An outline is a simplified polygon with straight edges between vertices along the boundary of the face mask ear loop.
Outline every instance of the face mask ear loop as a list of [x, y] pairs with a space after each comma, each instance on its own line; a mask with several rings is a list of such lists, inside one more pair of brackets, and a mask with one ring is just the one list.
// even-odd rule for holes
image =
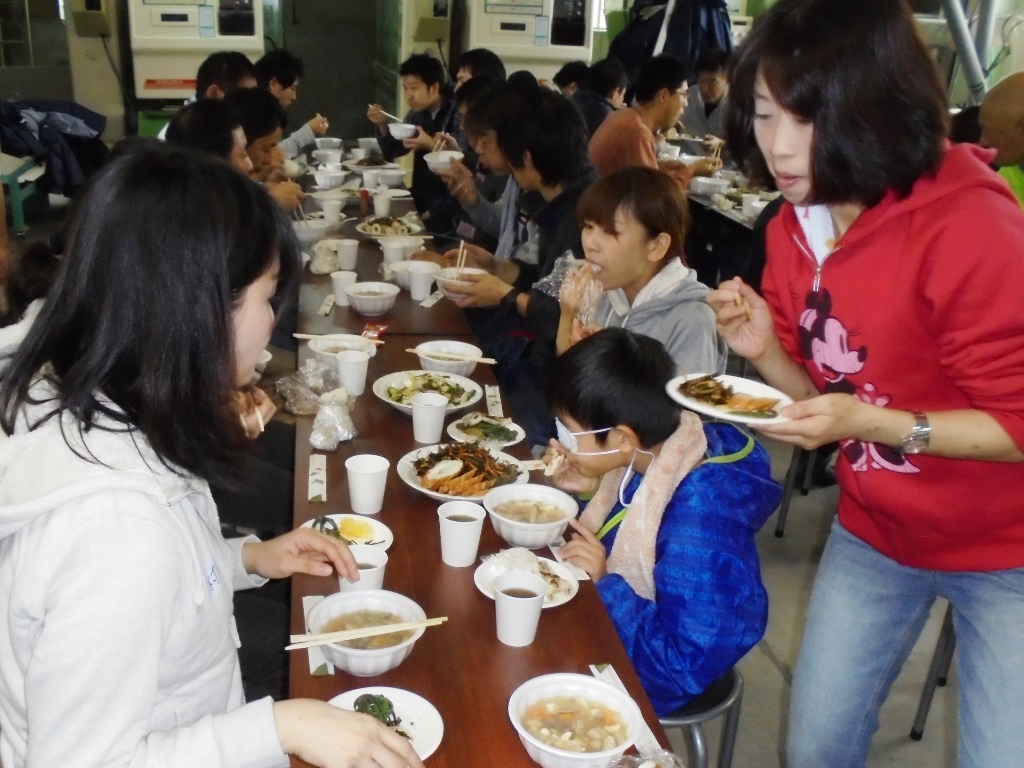
[[618, 489], [618, 498], [623, 509], [628, 509], [630, 505], [625, 502], [623, 496], [625, 489], [632, 478], [633, 474], [633, 468], [637, 451], [650, 456], [654, 456], [654, 454], [639, 448], [635, 448], [629, 464]]

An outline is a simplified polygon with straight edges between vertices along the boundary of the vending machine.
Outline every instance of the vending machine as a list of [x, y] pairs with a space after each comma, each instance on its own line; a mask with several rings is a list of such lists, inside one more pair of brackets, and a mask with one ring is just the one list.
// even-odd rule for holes
[[470, 0], [464, 5], [465, 21], [462, 49], [489, 48], [502, 59], [508, 72], [523, 69], [529, 70], [540, 79], [550, 79], [565, 62], [576, 60], [591, 62], [593, 51], [593, 26], [598, 0]]
[[215, 51], [230, 50], [242, 52], [255, 62], [264, 52], [263, 0], [213, 0], [204, 3], [197, 0], [128, 0], [129, 36], [136, 99], [146, 100], [182, 100], [194, 95], [197, 69], [206, 57]]

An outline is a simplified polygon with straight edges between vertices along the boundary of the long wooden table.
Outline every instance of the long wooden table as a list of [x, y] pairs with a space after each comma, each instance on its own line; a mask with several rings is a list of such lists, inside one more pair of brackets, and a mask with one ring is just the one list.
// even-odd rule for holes
[[[429, 616], [448, 616], [446, 624], [427, 630], [403, 664], [382, 675], [363, 679], [339, 671], [331, 676], [311, 676], [306, 651], [292, 652], [290, 663], [290, 696], [326, 700], [347, 690], [370, 686], [389, 686], [410, 690], [428, 699], [441, 713], [445, 728], [442, 744], [426, 763], [437, 768], [534, 766], [507, 717], [507, 702], [512, 692], [527, 679], [553, 672], [589, 673], [588, 664], [612, 663], [662, 745], [669, 745], [592, 581], [581, 582], [578, 594], [567, 604], [543, 612], [535, 642], [526, 648], [509, 648], [496, 639], [494, 604], [473, 585], [474, 567], [454, 568], [441, 563], [437, 502], [406, 485], [394, 471], [400, 457], [420, 446], [413, 441], [411, 418], [378, 399], [371, 391], [372, 382], [384, 374], [417, 367], [417, 357], [403, 351], [423, 340], [423, 335], [467, 338], [469, 330], [457, 309], [446, 299], [421, 314], [403, 290], [393, 311], [379, 319], [390, 326], [375, 357], [370, 360], [366, 391], [358, 400], [353, 416], [359, 435], [327, 455], [327, 503], [311, 503], [306, 498], [311, 416], [297, 419], [296, 444], [295, 525], [321, 514], [350, 512], [344, 466], [347, 456], [374, 452], [391, 460], [383, 510], [376, 517], [394, 533], [383, 587], [415, 599]], [[345, 307], [326, 319], [316, 316], [317, 298], [331, 289], [329, 277], [304, 274], [299, 329], [306, 332], [358, 332], [364, 321]], [[292, 588], [292, 631], [303, 632], [302, 596], [335, 593], [337, 579], [294, 576]], [[360, 247], [358, 272], [372, 274], [381, 259], [380, 249], [368, 244]], [[508, 547], [485, 521], [480, 548], [481, 557]], [[414, 335], [394, 333], [397, 318], [420, 319]], [[480, 385], [496, 383], [490, 367], [479, 365], [471, 378]], [[520, 445], [507, 450], [522, 457], [525, 449]], [[309, 355], [302, 344], [300, 361]], [[551, 557], [546, 548], [537, 554]], [[293, 766], [305, 765], [295, 758]]]

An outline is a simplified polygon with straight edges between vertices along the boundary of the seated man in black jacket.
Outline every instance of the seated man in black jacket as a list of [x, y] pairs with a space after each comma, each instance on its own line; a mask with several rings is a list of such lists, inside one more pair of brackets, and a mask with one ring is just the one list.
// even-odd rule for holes
[[574, 102], [582, 114], [587, 125], [588, 135], [591, 137], [607, 116], [622, 107], [628, 82], [625, 70], [620, 60], [607, 58], [597, 62], [591, 66], [583, 85], [576, 90], [572, 97]]
[[453, 217], [461, 210], [458, 202], [449, 194], [444, 181], [428, 168], [424, 157], [438, 144], [439, 134], [451, 132], [454, 128], [457, 113], [445, 81], [445, 71], [440, 61], [426, 54], [414, 54], [401, 64], [399, 71], [405, 97], [411, 109], [403, 121], [418, 128], [415, 136], [400, 140], [391, 135], [388, 127], [389, 119], [384, 115], [380, 105], [372, 104], [367, 111], [367, 118], [376, 125], [378, 143], [384, 157], [389, 161], [413, 151], [414, 159], [411, 191], [416, 206], [428, 230], [436, 235], [449, 236], [453, 228]]
[[555, 354], [554, 344], [560, 314], [558, 298], [535, 287], [537, 282], [551, 273], [559, 256], [567, 252], [582, 259], [581, 237], [575, 214], [576, 205], [584, 190], [597, 178], [587, 156], [587, 132], [580, 113], [568, 98], [539, 87], [510, 100], [503, 120], [495, 120], [498, 146], [520, 188], [519, 208], [535, 222], [539, 243], [537, 264], [528, 264], [517, 260], [481, 257], [476, 249], [470, 262], [489, 271], [487, 275], [465, 275], [463, 279], [470, 283], [458, 305], [488, 309], [467, 314], [484, 349], [499, 360], [496, 375], [511, 400], [512, 412], [534, 444], [543, 444], [554, 430], [542, 402], [547, 368]]

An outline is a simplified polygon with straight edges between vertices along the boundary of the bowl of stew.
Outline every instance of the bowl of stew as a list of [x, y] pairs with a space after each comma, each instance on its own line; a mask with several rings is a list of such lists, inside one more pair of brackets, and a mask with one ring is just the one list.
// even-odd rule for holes
[[[384, 590], [363, 591], [335, 593], [327, 596], [310, 610], [307, 621], [310, 633], [315, 634], [394, 623], [424, 620], [427, 615], [417, 603], [401, 594]], [[338, 643], [331, 643], [320, 646], [326, 658], [339, 669], [356, 676], [368, 677], [381, 674], [396, 667], [409, 656], [415, 643], [424, 632], [424, 627], [414, 630], [385, 634]]]

